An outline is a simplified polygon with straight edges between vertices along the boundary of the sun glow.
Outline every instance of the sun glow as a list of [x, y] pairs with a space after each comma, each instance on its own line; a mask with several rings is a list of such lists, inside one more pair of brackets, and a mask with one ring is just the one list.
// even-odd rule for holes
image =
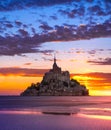
[[110, 84], [111, 83], [105, 83], [104, 78], [95, 76], [94, 78], [94, 76], [80, 75], [76, 75], [72, 77], [72, 78], [77, 80], [78, 81], [82, 84], [86, 86], [87, 88], [88, 90], [89, 88], [89, 95], [96, 96], [110, 96], [111, 94], [111, 90], [109, 90]]
[[0, 76], [0, 91], [2, 95], [18, 95], [23, 91], [29, 86], [32, 84], [30, 83], [36, 83], [41, 81], [41, 77], [25, 77], [17, 76], [13, 76], [9, 75], [11, 76]]
[[89, 83], [89, 81], [94, 79], [94, 78], [87, 76], [73, 76], [72, 78], [77, 80], [78, 81], [82, 84], [83, 84], [89, 89], [90, 88]]
[[90, 95], [97, 96], [111, 96], [111, 90], [91, 90], [90, 93]]

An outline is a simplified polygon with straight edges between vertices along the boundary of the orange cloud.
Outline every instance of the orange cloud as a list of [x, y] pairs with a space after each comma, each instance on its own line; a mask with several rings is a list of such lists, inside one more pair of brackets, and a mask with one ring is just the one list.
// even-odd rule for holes
[[12, 75], [16, 76], [20, 76], [33, 77], [39, 77], [43, 76], [44, 73], [48, 71], [48, 69], [36, 69], [22, 68], [11, 67], [7, 68], [0, 68], [0, 75], [3, 76], [14, 76]]

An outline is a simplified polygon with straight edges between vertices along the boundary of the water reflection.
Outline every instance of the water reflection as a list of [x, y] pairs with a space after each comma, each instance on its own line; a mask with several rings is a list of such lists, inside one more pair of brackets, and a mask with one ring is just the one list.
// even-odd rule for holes
[[62, 115], [67, 116], [74, 116], [86, 118], [94, 118], [98, 119], [111, 120], [111, 108], [98, 108], [92, 107], [86, 108], [88, 107], [84, 108], [86, 107], [82, 108], [74, 107], [38, 107], [40, 108], [26, 109], [9, 109], [11, 110], [4, 109], [0, 111], [0, 114], [14, 114], [29, 115], [55, 115], [60, 116], [58, 115], [64, 116]]
[[111, 111], [111, 108], [94, 108], [90, 107], [92, 108], [82, 108], [82, 110], [102, 110], [107, 111]]
[[81, 110], [79, 114], [78, 115], [78, 116], [88, 118], [94, 118], [98, 119], [111, 120], [111, 108], [96, 108], [90, 107], [92, 108], [81, 108]]
[[79, 118], [80, 117], [93, 118], [99, 119], [110, 120], [111, 120], [111, 116], [99, 115], [92, 115], [82, 114], [78, 114]]
[[0, 114], [18, 114], [25, 115], [23, 114], [28, 115], [42, 115], [46, 114], [51, 115], [69, 115], [67, 116], [73, 115], [78, 113], [76, 113], [72, 112], [74, 113], [68, 112], [54, 111], [38, 111], [24, 110], [2, 110], [1, 112], [0, 110]]
[[93, 118], [98, 119], [111, 120], [111, 116], [108, 115], [104, 115], [104, 113], [99, 115], [97, 115], [93, 113], [89, 114], [90, 113], [78, 113], [74, 112], [76, 113], [68, 112], [63, 112], [59, 111], [61, 112], [55, 111], [43, 111], [45, 112], [38, 111], [24, 110], [25, 111], [15, 110], [2, 110], [1, 112], [0, 110], [0, 114], [13, 114], [28, 115], [42, 115], [46, 114], [51, 115], [59, 115], [72, 116], [76, 116], [86, 118]]
[[87, 114], [91, 115], [89, 114], [94, 115], [108, 115], [109, 116], [110, 115], [111, 117], [111, 108], [81, 108], [81, 113], [83, 114]]
[[31, 114], [36, 115], [34, 114], [38, 115], [42, 115], [42, 112], [36, 111], [24, 110], [25, 111], [17, 110], [2, 110], [1, 112], [0, 110], [0, 114], [18, 114], [25, 115], [23, 114], [27, 115], [30, 114], [28, 115], [33, 115]]

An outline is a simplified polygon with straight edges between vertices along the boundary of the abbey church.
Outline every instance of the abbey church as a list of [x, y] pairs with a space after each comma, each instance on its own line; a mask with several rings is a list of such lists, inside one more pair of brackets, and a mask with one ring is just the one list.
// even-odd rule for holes
[[60, 67], [59, 68], [56, 62], [56, 58], [54, 55], [54, 62], [52, 68], [53, 69], [50, 69], [48, 73], [47, 71], [43, 77], [43, 81], [42, 79], [41, 83], [33, 84], [29, 87], [23, 92], [22, 91], [21, 96], [85, 96], [89, 95], [88, 89], [83, 85], [79, 85], [81, 84], [77, 81], [73, 79], [71, 81], [70, 79], [70, 75], [68, 71], [62, 71]]

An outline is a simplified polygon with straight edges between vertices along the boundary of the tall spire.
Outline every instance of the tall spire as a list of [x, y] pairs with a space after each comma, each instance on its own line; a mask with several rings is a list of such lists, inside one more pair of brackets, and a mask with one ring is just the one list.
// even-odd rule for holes
[[56, 56], [54, 52], [54, 63], [56, 63]]
[[61, 68], [57, 66], [56, 61], [56, 55], [55, 54], [57, 53], [54, 53], [54, 60], [53, 67], [51, 71], [55, 73], [61, 73]]

